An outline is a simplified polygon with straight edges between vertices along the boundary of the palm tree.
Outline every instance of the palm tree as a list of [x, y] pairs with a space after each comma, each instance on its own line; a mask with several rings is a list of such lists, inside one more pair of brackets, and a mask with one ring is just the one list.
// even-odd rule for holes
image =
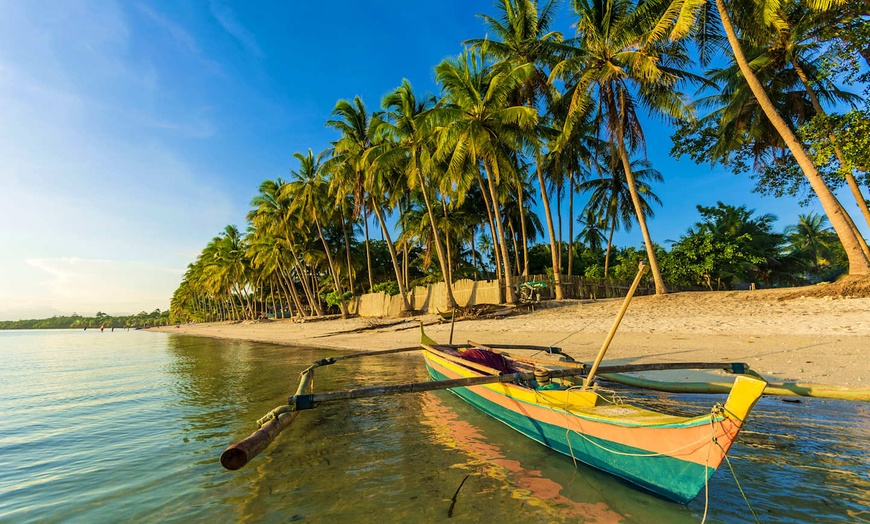
[[[554, 63], [557, 54], [562, 48], [562, 33], [549, 31], [549, 27], [555, 17], [557, 1], [549, 0], [541, 6], [534, 0], [498, 0], [496, 6], [501, 12], [500, 20], [479, 14], [486, 22], [488, 29], [497, 36], [497, 40], [483, 39], [474, 39], [464, 42], [497, 58], [513, 67], [532, 66], [532, 71], [518, 87], [518, 98], [529, 107], [535, 108], [540, 97], [548, 99], [553, 88], [549, 83], [546, 68]], [[542, 155], [539, 147], [535, 147], [535, 163], [540, 193], [548, 228], [556, 294], [556, 299], [563, 299], [561, 279], [560, 249], [557, 245], [556, 233], [542, 166]]]
[[582, 215], [577, 218], [577, 222], [583, 227], [577, 236], [577, 240], [587, 245], [596, 254], [601, 252], [601, 245], [604, 241], [603, 228], [607, 226], [601, 216], [596, 213], [594, 209], [587, 207], [584, 211]]
[[[370, 248], [368, 232], [368, 215], [366, 208], [365, 180], [368, 169], [366, 154], [372, 148], [373, 122], [361, 98], [357, 95], [352, 103], [346, 100], [339, 100], [332, 113], [338, 118], [328, 120], [326, 125], [338, 130], [342, 135], [340, 139], [333, 143], [334, 148], [332, 156], [325, 164], [325, 169], [331, 174], [330, 185], [337, 202], [343, 205], [349, 194], [352, 202], [351, 216], [355, 218], [362, 215], [364, 222], [367, 266], [369, 279], [369, 289], [373, 288]], [[348, 266], [351, 266], [350, 245], [349, 239], [345, 239]], [[352, 271], [348, 271], [352, 289], [353, 287]]]
[[[711, 113], [688, 126], [690, 133], [678, 132], [682, 148], [696, 158], [724, 159], [727, 163], [734, 159], [738, 165], [746, 157], [751, 157], [761, 175], [759, 187], [776, 192], [796, 192], [802, 180], [808, 184], [808, 179], [798, 170], [787, 169], [789, 158], [793, 158], [781, 136], [759, 103], [734, 59], [728, 67], [710, 70], [706, 77], [719, 87], [719, 93], [696, 101], [696, 105], [714, 108]], [[762, 85], [776, 111], [793, 131], [816, 115], [826, 115], [821, 103], [854, 103], [858, 97], [840, 90], [831, 80], [819, 75], [819, 67], [812, 60], [815, 43], [806, 41], [813, 30], [808, 27], [817, 17], [802, 13], [802, 7], [795, 7], [777, 19], [778, 30], [773, 34], [758, 30], [753, 31], [753, 39], [741, 42], [743, 52], [755, 76]], [[855, 178], [847, 169], [839, 173], [847, 183], [866, 220], [870, 225], [870, 212]], [[860, 247], [870, 257], [870, 250], [850, 216], [845, 212], [844, 217], [855, 233]], [[829, 136], [838, 160], [844, 165], [844, 156], [835, 136]]]
[[[635, 215], [632, 197], [622, 165], [617, 152], [611, 149], [611, 154], [608, 158], [607, 169], [610, 176], [587, 180], [578, 185], [579, 192], [591, 192], [585, 211], [592, 211], [598, 216], [604, 217], [605, 225], [609, 230], [605, 255], [604, 277], [608, 275], [610, 255], [612, 247], [613, 233], [621, 227], [627, 231], [631, 230]], [[647, 160], [636, 160], [631, 163], [642, 212], [647, 217], [653, 217], [654, 213], [650, 201], [661, 205], [661, 201], [655, 194], [647, 181], [662, 182], [663, 178], [660, 172], [652, 168]]]
[[827, 225], [827, 216], [811, 213], [807, 215], [798, 215], [799, 224], [787, 226], [785, 230], [786, 238], [793, 250], [803, 253], [811, 260], [814, 275], [818, 274], [823, 260], [832, 260], [833, 254], [830, 243], [833, 233]]
[[[813, 55], [818, 53], [819, 44], [813, 40], [817, 35], [820, 18], [818, 14], [800, 3], [786, 4], [777, 14], [776, 23], [780, 29], [777, 33], [779, 40], [773, 51], [782, 55], [781, 59], [791, 65], [803, 85], [817, 115], [825, 116], [826, 113], [820, 102], [820, 95], [836, 94], [841, 99], [844, 95], [835, 85], [819, 73], [819, 69], [812, 59]], [[841, 168], [841, 173], [847, 183], [866, 222], [870, 227], [870, 211], [856, 179], [850, 170]], [[836, 137], [832, 135], [829, 137], [834, 146], [834, 152], [841, 166], [847, 165], [843, 151]], [[857, 237], [866, 256], [870, 259], [870, 250], [859, 233]], [[853, 226], [853, 230], [858, 233], [857, 228]], [[823, 91], [818, 92], [820, 85]]]
[[499, 198], [496, 186], [502, 182], [500, 160], [510, 151], [519, 150], [527, 142], [537, 123], [537, 112], [531, 107], [509, 105], [510, 96], [533, 71], [533, 67], [529, 64], [514, 68], [503, 65], [487, 66], [481, 56], [466, 52], [457, 58], [445, 60], [436, 67], [436, 78], [451, 103], [440, 110], [449, 118], [439, 142], [439, 155], [448, 161], [448, 176], [461, 177], [469, 168], [476, 169], [481, 163], [486, 174], [489, 196], [496, 213], [496, 230], [500, 247], [506, 299], [511, 303], [517, 303], [516, 292], [512, 285], [511, 270], [503, 222], [498, 211]]
[[646, 4], [636, 5], [629, 0], [574, 0], [573, 7], [578, 18], [577, 29], [578, 47], [575, 52], [556, 66], [550, 76], [564, 78], [568, 83], [571, 110], [565, 124], [563, 134], [568, 133], [578, 120], [594, 105], [598, 128], [606, 134], [617, 149], [623, 168], [658, 294], [667, 293], [644, 214], [635, 176], [630, 164], [629, 152], [643, 146], [644, 139], [642, 127], [636, 112], [637, 105], [645, 105], [655, 112], [676, 118], [686, 116], [686, 109], [676, 88], [692, 76], [682, 69], [690, 62], [683, 46], [678, 43], [664, 44], [651, 29], [650, 5]]
[[380, 131], [389, 139], [379, 149], [373, 168], [376, 172], [381, 169], [389, 170], [393, 169], [404, 173], [408, 188], [412, 190], [418, 189], [424, 201], [435, 247], [445, 282], [448, 299], [448, 307], [454, 309], [458, 307], [453, 294], [453, 284], [449, 278], [448, 259], [437, 228], [435, 215], [430, 196], [433, 184], [434, 164], [432, 157], [430, 110], [435, 101], [431, 98], [418, 101], [409, 82], [405, 80], [399, 88], [383, 99], [382, 105], [386, 111]]
[[[735, 27], [729, 14], [724, 0], [715, 0], [716, 7], [729, 44], [736, 62], [748, 85], [763, 111], [783, 140], [818, 197], [846, 252], [849, 263], [849, 275], [870, 275], [870, 258], [866, 255], [845, 211], [820, 174], [797, 137], [776, 109], [763, 86], [753, 71], [745, 55]], [[776, 17], [776, 10], [772, 4], [762, 2], [753, 20], [760, 20], [766, 27], [771, 27]], [[673, 38], [684, 36], [685, 32], [676, 31], [671, 34]], [[834, 2], [822, 2], [821, 5], [828, 6]], [[694, 14], [695, 9], [685, 11]], [[685, 19], [680, 26], [685, 28]]]
[[[286, 188], [287, 182], [279, 178], [275, 180], [267, 180], [261, 183], [258, 194], [251, 201], [252, 210], [248, 213], [247, 220], [253, 224], [259, 229], [266, 229], [271, 234], [283, 240], [282, 247], [291, 251], [290, 263], [305, 294], [310, 309], [313, 314], [323, 315], [319, 298], [310, 285], [307, 276], [308, 272], [304, 267], [296, 246], [304, 243], [301, 239], [301, 235], [307, 229], [298, 227], [291, 227], [291, 220], [295, 220], [291, 209], [292, 193]], [[283, 275], [292, 284], [291, 269], [282, 264], [281, 269]]]
[[324, 177], [323, 159], [326, 152], [321, 152], [315, 157], [310, 148], [305, 156], [297, 151], [293, 156], [300, 162], [299, 171], [290, 171], [295, 180], [283, 187], [293, 197], [289, 208], [298, 214], [298, 224], [313, 220], [326, 255], [335, 290], [338, 295], [339, 307], [343, 318], [347, 317], [347, 309], [344, 299], [344, 292], [336, 265], [333, 260], [332, 254], [324, 234], [321, 217], [329, 217], [330, 210], [334, 208], [328, 204], [328, 184]]

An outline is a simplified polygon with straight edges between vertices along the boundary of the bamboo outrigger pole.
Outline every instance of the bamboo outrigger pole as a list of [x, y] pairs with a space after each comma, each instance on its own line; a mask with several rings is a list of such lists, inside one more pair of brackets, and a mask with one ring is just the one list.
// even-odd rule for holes
[[583, 389], [588, 389], [609, 346], [636, 290], [643, 275], [648, 268], [642, 261], [639, 265], [638, 272], [623, 302], [622, 306], [615, 319], [613, 325], [604, 342], [583, 385]]

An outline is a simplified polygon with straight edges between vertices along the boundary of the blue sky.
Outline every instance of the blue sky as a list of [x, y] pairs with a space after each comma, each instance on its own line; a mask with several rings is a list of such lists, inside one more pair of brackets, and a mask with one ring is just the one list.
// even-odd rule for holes
[[[0, 320], [74, 313], [92, 315], [100, 310], [114, 315], [166, 307], [186, 267], [208, 241], [228, 224], [244, 225], [244, 216], [261, 180], [287, 176], [296, 151], [325, 149], [336, 134], [323, 126], [338, 99], [361, 95], [370, 109], [376, 109], [382, 96], [408, 78], [418, 91], [436, 91], [433, 68], [441, 59], [461, 52], [463, 40], [486, 35], [477, 13], [496, 14], [490, 1], [435, 0], [362, 2], [286, 2], [156, 1], [0, 0], [0, 246]], [[649, 224], [655, 242], [678, 238], [697, 218], [695, 204], [712, 205], [719, 200], [779, 216], [781, 228], [812, 208], [799, 208], [795, 200], [764, 198], [750, 193], [753, 182], [718, 169], [668, 158], [671, 131], [652, 121], [647, 129], [649, 158], [666, 180], [654, 188], [665, 204]], [[641, 245], [637, 229], [616, 239], [620, 245]], [[565, 15], [554, 29], [570, 33], [570, 19]]]

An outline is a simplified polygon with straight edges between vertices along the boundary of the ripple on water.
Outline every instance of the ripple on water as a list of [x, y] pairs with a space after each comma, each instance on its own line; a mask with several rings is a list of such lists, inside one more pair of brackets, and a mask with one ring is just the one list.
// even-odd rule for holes
[[[217, 458], [228, 443], [252, 432], [254, 421], [294, 391], [298, 373], [312, 361], [335, 353], [150, 333], [51, 332], [0, 333], [0, 357], [4, 367], [0, 387], [0, 522], [58, 522], [175, 521], [444, 522], [454, 494], [463, 481], [450, 522], [505, 520], [513, 522], [698, 522], [704, 511], [703, 495], [687, 506], [676, 505], [640, 491], [546, 449], [480, 413], [447, 392], [328, 404], [302, 413], [273, 446], [238, 473], [221, 470]], [[867, 407], [843, 402], [810, 400], [796, 405], [763, 398], [731, 453], [733, 466], [754, 509], [764, 522], [855, 522], [868, 519]], [[349, 361], [318, 371], [315, 382], [319, 391], [426, 379], [421, 358], [373, 357]], [[708, 520], [715, 522], [747, 521], [748, 511], [726, 465], [712, 478]], [[643, 398], [686, 413], [705, 412], [719, 397], [652, 395]]]

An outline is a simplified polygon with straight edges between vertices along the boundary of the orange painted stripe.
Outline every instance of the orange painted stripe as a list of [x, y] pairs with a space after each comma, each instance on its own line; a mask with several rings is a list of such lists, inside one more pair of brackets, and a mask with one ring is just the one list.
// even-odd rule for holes
[[[487, 386], [475, 386], [467, 388], [487, 400], [505, 409], [532, 419], [581, 434], [670, 457], [716, 468], [723, 459], [722, 450], [712, 442], [714, 431], [707, 417], [686, 418], [687, 427], [622, 426], [595, 419], [580, 413], [571, 413], [558, 408], [511, 399], [512, 391], [518, 396], [527, 394], [528, 390], [512, 384], [496, 384]], [[726, 418], [718, 417], [715, 425], [715, 435], [719, 444], [727, 451], [730, 447], [740, 428], [739, 422]], [[449, 378], [460, 378], [466, 376], [478, 376], [478, 374], [453, 365], [433, 354], [425, 352], [426, 360], [435, 370]], [[457, 370], [465, 372], [460, 374]]]

